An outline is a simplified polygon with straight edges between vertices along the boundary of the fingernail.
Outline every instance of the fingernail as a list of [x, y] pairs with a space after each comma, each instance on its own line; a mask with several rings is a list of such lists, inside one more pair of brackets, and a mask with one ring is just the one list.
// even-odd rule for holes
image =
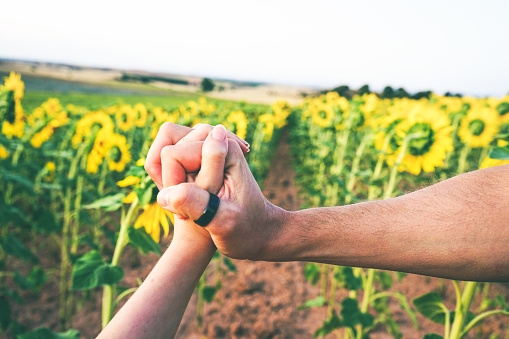
[[195, 129], [201, 126], [202, 125], [204, 125], [202, 123], [198, 123], [194, 125], [193, 128], [194, 129]]
[[226, 130], [224, 126], [222, 125], [216, 125], [213, 130], [212, 135], [213, 138], [219, 140], [223, 141], [226, 140]]
[[160, 206], [163, 207], [163, 208], [168, 206], [168, 199], [171, 189], [171, 188], [167, 187], [169, 188], [164, 188], [158, 193], [157, 197], [157, 201]]

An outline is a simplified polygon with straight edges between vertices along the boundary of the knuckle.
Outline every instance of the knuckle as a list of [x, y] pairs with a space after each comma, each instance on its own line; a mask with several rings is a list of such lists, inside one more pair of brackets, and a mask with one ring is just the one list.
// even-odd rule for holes
[[187, 206], [192, 202], [193, 198], [192, 193], [194, 190], [192, 185], [190, 184], [181, 184], [178, 188], [174, 193], [172, 198], [173, 202], [173, 205], [174, 209], [179, 210], [186, 206]]
[[204, 149], [203, 156], [204, 157], [211, 160], [222, 160], [226, 157], [227, 151], [225, 147], [206, 147], [208, 148]]
[[153, 165], [151, 164], [145, 163], [144, 168], [148, 175], [152, 177], [153, 171]]
[[173, 147], [171, 146], [164, 146], [161, 150], [160, 154], [161, 158], [162, 159], [166, 159], [172, 156], [173, 152]]
[[230, 139], [228, 139], [228, 151], [232, 154], [236, 156], [243, 155], [242, 148], [241, 150], [240, 146], [237, 141]]
[[165, 122], [161, 125], [160, 130], [160, 131], [165, 132], [170, 132], [173, 128], [175, 125], [174, 123], [170, 122]]

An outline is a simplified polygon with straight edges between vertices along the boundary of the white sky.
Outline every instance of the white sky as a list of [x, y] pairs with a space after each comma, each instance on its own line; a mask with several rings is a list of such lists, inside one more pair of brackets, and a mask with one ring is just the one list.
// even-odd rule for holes
[[193, 75], [322, 87], [333, 87], [344, 84], [356, 89], [367, 82], [373, 90], [381, 90], [384, 86], [403, 87], [411, 92], [431, 89], [439, 93], [450, 91], [476, 95], [506, 95], [509, 91], [509, 1], [500, 0], [468, 1], [415, 1], [381, 0], [334, 1], [330, 0], [298, 1], [267, 0], [257, 1], [185, 1], [110, 1], [58, 1], [52, 0], [36, 1], [11, 0], [1, 4], [0, 35], [0, 58], [14, 58], [95, 66], [170, 72]]

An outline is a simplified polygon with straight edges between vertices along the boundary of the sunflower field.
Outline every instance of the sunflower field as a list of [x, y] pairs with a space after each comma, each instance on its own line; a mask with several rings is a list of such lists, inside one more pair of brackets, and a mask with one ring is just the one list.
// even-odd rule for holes
[[[117, 285], [124, 274], [119, 262], [125, 247], [130, 245], [143, 253], [154, 252], [160, 254], [159, 241], [171, 233], [173, 215], [156, 204], [157, 189], [143, 169], [145, 156], [161, 125], [166, 122], [192, 126], [198, 123], [217, 124], [221, 123], [251, 144], [250, 166], [256, 178], [261, 182], [270, 164], [270, 150], [277, 141], [278, 133], [286, 123], [291, 108], [283, 101], [270, 106], [225, 102], [218, 105], [201, 98], [175, 107], [156, 107], [139, 103], [134, 105], [120, 104], [93, 110], [70, 104], [63, 107], [58, 99], [50, 98], [31, 112], [25, 112], [22, 105], [24, 85], [19, 75], [11, 73], [0, 88], [0, 120], [1, 124], [0, 145], [0, 268], [0, 331], [25, 338], [39, 337], [51, 332], [46, 327], [24, 334], [25, 330], [11, 315], [12, 303], [23, 303], [20, 291], [29, 290], [36, 294], [48, 280], [59, 280], [59, 316], [60, 330], [69, 329], [71, 318], [86, 292], [100, 287], [103, 289], [102, 322], [104, 327], [111, 319], [115, 306], [125, 297], [134, 292], [136, 288], [127, 289]], [[199, 284], [199, 307], [206, 301], [210, 301], [217, 289], [221, 272], [235, 269], [233, 262], [224, 256], [215, 255], [216, 282], [210, 284], [203, 278]], [[41, 267], [38, 253], [45, 245], [38, 240], [42, 238], [60, 248], [60, 266], [45, 270]], [[21, 272], [16, 268], [21, 261], [32, 267], [28, 272]], [[70, 338], [79, 337], [77, 331], [69, 330], [63, 334]]]
[[[484, 99], [434, 96], [428, 99], [381, 99], [375, 94], [356, 95], [350, 102], [333, 91], [319, 97], [311, 98], [295, 109], [290, 126], [291, 144], [302, 195], [306, 198], [306, 207], [333, 206], [383, 198], [387, 199], [467, 171], [509, 163], [509, 97]], [[478, 283], [452, 281], [457, 295], [456, 311], [446, 309], [440, 294], [431, 292], [413, 300], [413, 309], [404, 294], [386, 291], [393, 285], [394, 278], [401, 281], [406, 275], [398, 272], [394, 276], [385, 271], [314, 264], [307, 264], [305, 271], [306, 279], [321, 286], [321, 294], [301, 307], [328, 307], [328, 316], [322, 326], [315, 331], [315, 336], [324, 336], [343, 327], [343, 338], [365, 338], [376, 325], [384, 325], [388, 333], [398, 338], [403, 337], [388, 307], [388, 298], [395, 299], [414, 325], [418, 327], [414, 309], [433, 321], [444, 325], [444, 336], [430, 333], [426, 338], [462, 338], [485, 317], [494, 314], [509, 315], [506, 301], [500, 303], [485, 301], [486, 305], [500, 306], [500, 309], [484, 309], [477, 315], [469, 311]], [[337, 304], [336, 295], [340, 288], [348, 290], [349, 297]], [[489, 283], [483, 287], [489, 289]]]
[[[368, 200], [389, 198], [470, 170], [509, 163], [509, 99], [432, 96], [428, 99], [380, 99], [376, 94], [367, 94], [348, 100], [334, 92], [306, 99], [302, 104], [292, 107], [282, 100], [270, 106], [233, 102], [212, 102], [202, 98], [171, 107], [162, 107], [141, 103], [132, 105], [120, 103], [95, 109], [69, 104], [63, 106], [58, 99], [50, 98], [28, 113], [23, 108], [24, 85], [19, 75], [11, 73], [0, 89], [0, 332], [21, 338], [33, 338], [56, 335], [47, 328], [26, 329], [11, 315], [12, 303], [23, 303], [22, 290], [36, 294], [49, 281], [59, 281], [59, 324], [60, 338], [78, 338], [80, 333], [70, 328], [70, 320], [89, 293], [102, 290], [102, 327], [106, 326], [120, 302], [136, 290], [119, 285], [124, 275], [120, 260], [127, 246], [144, 253], [161, 253], [159, 241], [171, 234], [173, 216], [155, 203], [157, 189], [143, 169], [145, 156], [160, 126], [167, 121], [191, 127], [197, 123], [222, 124], [252, 145], [247, 158], [251, 169], [260, 185], [271, 165], [271, 158], [282, 129], [288, 129], [300, 194], [307, 207], [343, 205]], [[443, 304], [439, 293], [431, 292], [411, 301], [402, 293], [388, 291], [395, 280], [405, 279], [405, 274], [367, 269], [311, 264], [305, 264], [304, 275], [311, 284], [320, 284], [320, 294], [300, 307], [326, 307], [328, 316], [314, 333], [317, 338], [333, 333], [344, 338], [366, 338], [375, 326], [384, 326], [389, 334], [401, 339], [401, 333], [388, 305], [388, 299], [395, 299], [416, 328], [416, 311], [433, 321], [444, 325], [444, 335], [428, 334], [428, 338], [461, 338], [488, 316], [495, 314], [509, 315], [505, 300], [486, 300], [485, 307], [474, 314], [469, 307], [479, 289], [477, 283], [452, 281], [458, 298], [455, 310], [450, 310]], [[204, 274], [198, 285], [197, 321], [200, 325], [204, 302], [210, 302], [220, 287], [223, 273], [236, 270], [233, 260], [216, 253], [208, 275]], [[40, 266], [40, 254], [46, 246], [57, 246], [59, 250], [59, 266], [49, 268]], [[347, 291], [348, 298], [338, 301], [340, 290]], [[21, 265], [30, 270], [18, 270]]]

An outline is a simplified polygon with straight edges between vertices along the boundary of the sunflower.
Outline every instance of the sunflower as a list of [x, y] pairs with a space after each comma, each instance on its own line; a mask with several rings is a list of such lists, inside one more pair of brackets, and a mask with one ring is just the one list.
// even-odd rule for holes
[[13, 136], [19, 138], [23, 136], [25, 125], [25, 118], [22, 106], [19, 102], [15, 102], [13, 115], [8, 117], [3, 123], [2, 128], [2, 132], [7, 138], [11, 139]]
[[275, 117], [270, 114], [263, 114], [259, 116], [259, 122], [263, 124], [262, 132], [264, 136], [264, 141], [267, 142], [271, 140], [274, 128], [274, 123]]
[[51, 98], [41, 105], [41, 106], [45, 111], [48, 116], [53, 117], [51, 116], [56, 116], [58, 113], [62, 111], [62, 107], [59, 100], [56, 98]]
[[108, 140], [114, 132], [111, 131], [99, 130], [94, 141], [93, 147], [88, 155], [87, 160], [87, 173], [97, 173], [99, 168], [108, 152]]
[[272, 104], [271, 107], [274, 113], [274, 118], [273, 120], [275, 125], [277, 129], [281, 128], [286, 125], [288, 116], [289, 116], [291, 112], [291, 108], [288, 102], [284, 101], [283, 99]]
[[247, 120], [244, 112], [240, 110], [238, 110], [230, 113], [227, 118], [227, 122], [229, 122], [230, 123], [228, 129], [233, 129], [231, 128], [235, 127], [235, 131], [237, 135], [238, 136], [242, 139], [245, 139], [246, 137], [248, 121]]
[[140, 183], [141, 179], [138, 177], [130, 175], [131, 176], [129, 176], [122, 180], [117, 182], [117, 186], [121, 187], [125, 187], [135, 185], [139, 183]]
[[120, 172], [124, 170], [127, 163], [131, 162], [131, 155], [129, 151], [129, 147], [127, 144], [125, 137], [117, 134], [111, 134], [108, 138], [106, 144], [106, 149], [108, 150], [109, 162], [108, 164], [111, 171], [116, 170], [114, 171]]
[[68, 118], [66, 113], [62, 112], [57, 115], [56, 117], [46, 124], [46, 126], [44, 127], [32, 137], [31, 143], [33, 147], [38, 148], [53, 135], [55, 130], [59, 127], [63, 126], [69, 122], [69, 118]]
[[13, 91], [14, 95], [14, 100], [19, 102], [23, 97], [24, 93], [24, 84], [22, 80], [21, 82], [21, 75], [13, 72], [11, 72], [9, 76], [4, 78], [5, 82], [5, 88], [10, 91]]
[[76, 147], [95, 131], [103, 131], [109, 133], [113, 133], [114, 124], [108, 114], [102, 111], [98, 111], [96, 112], [90, 112], [78, 121], [75, 134], [72, 139], [72, 143], [74, 147]]
[[209, 115], [216, 110], [216, 106], [213, 104], [208, 104], [205, 98], [201, 97], [198, 100], [199, 110], [203, 115], [207, 116]]
[[172, 225], [174, 222], [174, 218], [172, 213], [160, 207], [158, 203], [154, 202], [155, 203], [148, 204], [144, 207], [144, 211], [140, 214], [135, 222], [134, 228], [139, 228], [144, 227], [146, 232], [149, 234], [156, 243], [159, 243], [160, 237], [160, 225], [162, 226], [164, 233], [165, 238], [169, 233], [169, 225], [168, 218], [170, 218]]
[[136, 113], [129, 105], [125, 105], [116, 110], [115, 115], [116, 126], [121, 130], [125, 132], [129, 131], [135, 124], [135, 119]]
[[147, 121], [147, 110], [144, 104], [140, 103], [139, 103], [135, 105], [133, 109], [135, 118], [136, 126], [140, 127], [144, 127]]
[[0, 146], [0, 159], [6, 159], [10, 154], [7, 149], [3, 146]]
[[470, 147], [475, 148], [488, 146], [493, 139], [493, 136], [498, 133], [499, 123], [499, 116], [496, 109], [486, 107], [478, 105], [474, 105], [463, 119], [460, 126], [458, 133], [462, 141], [470, 146]]
[[312, 106], [311, 116], [313, 124], [324, 128], [328, 127], [332, 125], [335, 113], [332, 105], [324, 103], [320, 103]]
[[372, 93], [368, 94], [364, 94], [361, 98], [363, 100], [363, 104], [360, 107], [361, 112], [366, 116], [369, 117], [373, 116], [380, 102], [380, 100], [376, 94]]
[[487, 167], [492, 167], [509, 164], [509, 160], [505, 160], [493, 159], [487, 157], [487, 158], [484, 159], [479, 168], [480, 169], [489, 168]]
[[47, 182], [51, 182], [54, 180], [55, 176], [56, 166], [54, 162], [47, 162], [44, 169], [45, 174], [44, 176], [44, 180]]
[[[143, 207], [144, 211], [140, 214], [135, 222], [134, 228], [139, 228], [144, 227], [146, 232], [151, 236], [154, 241], [158, 243], [160, 239], [160, 224], [164, 231], [165, 238], [169, 232], [169, 228], [168, 217], [173, 225], [174, 221], [174, 215], [170, 212], [160, 207], [156, 200], [158, 191], [157, 187], [154, 184], [152, 192], [152, 198], [150, 202]], [[124, 180], [117, 182], [117, 185], [121, 187], [134, 186], [138, 187], [140, 182], [140, 178], [133, 176], [127, 176]], [[137, 196], [133, 189], [133, 191], [121, 201], [124, 203], [133, 203]], [[139, 161], [137, 163], [138, 166]]]
[[[375, 135], [375, 149], [386, 152], [387, 154], [391, 154], [399, 148], [401, 140], [399, 140], [398, 136], [394, 132], [396, 127], [407, 118], [408, 112], [401, 110], [392, 110], [386, 115], [381, 116], [375, 119], [373, 119], [371, 124], [374, 130], [377, 131]], [[389, 141], [388, 147], [384, 150], [385, 139], [388, 134], [391, 134], [392, 136]]]
[[[421, 170], [428, 172], [434, 171], [436, 167], [442, 166], [447, 152], [452, 151], [453, 149], [451, 134], [453, 128], [447, 116], [440, 110], [431, 106], [424, 107], [420, 107], [412, 112], [409, 117], [396, 127], [396, 132], [401, 144], [406, 137], [410, 138], [407, 150], [399, 169], [401, 171], [405, 170], [415, 175], [420, 174]], [[390, 165], [394, 164], [401, 151], [401, 147], [387, 160]]]

